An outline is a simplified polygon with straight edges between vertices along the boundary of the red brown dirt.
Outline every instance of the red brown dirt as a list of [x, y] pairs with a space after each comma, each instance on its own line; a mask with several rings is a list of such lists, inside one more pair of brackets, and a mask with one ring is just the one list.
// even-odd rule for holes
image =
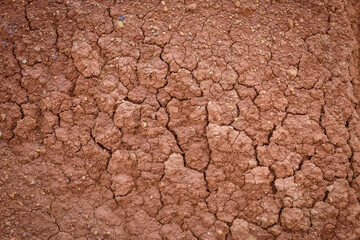
[[356, 0], [246, 0], [152, 1], [108, 0], [100, 1], [60, 0], [40, 1], [2, 0], [0, 4], [1, 24], [0, 73], [0, 239], [39, 239], [62, 240], [89, 239], [169, 239], [233, 240], [250, 239], [360, 239], [360, 80], [359, 76], [360, 2]]

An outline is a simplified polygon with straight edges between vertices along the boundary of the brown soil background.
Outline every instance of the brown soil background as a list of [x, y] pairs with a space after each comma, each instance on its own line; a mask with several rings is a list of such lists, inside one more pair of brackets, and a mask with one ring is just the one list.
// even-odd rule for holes
[[360, 238], [360, 109], [359, 46], [360, 2], [356, 0], [302, 0], [176, 1], [172, 0], [156, 1], [105, 0], [101, 1], [59, 0], [43, 1], [1, 0], [0, 5], [1, 32], [0, 81], [0, 239], [49, 239], [53, 240], [98, 239], [169, 239], [222, 239], [226, 240], [255, 239], [336, 239], [356, 240]]

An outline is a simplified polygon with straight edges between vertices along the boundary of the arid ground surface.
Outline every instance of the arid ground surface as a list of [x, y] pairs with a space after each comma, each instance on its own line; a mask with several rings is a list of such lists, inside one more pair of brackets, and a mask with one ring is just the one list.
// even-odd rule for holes
[[0, 240], [37, 239], [66, 240], [103, 239], [124, 240], [183, 239], [187, 240], [321, 239], [358, 240], [360, 236], [360, 107], [359, 49], [360, 2], [356, 0], [301, 0], [177, 1], [173, 0], [155, 1], [106, 0], [102, 1], [58, 0], [0, 0], [1, 33], [0, 56]]

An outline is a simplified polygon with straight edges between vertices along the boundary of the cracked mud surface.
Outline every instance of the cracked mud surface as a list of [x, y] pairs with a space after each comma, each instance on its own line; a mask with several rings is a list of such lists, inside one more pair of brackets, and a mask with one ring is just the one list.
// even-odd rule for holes
[[169, 239], [233, 240], [250, 239], [336, 239], [356, 240], [360, 238], [360, 106], [359, 50], [360, 2], [355, 0], [289, 1], [283, 0], [195, 1], [141, 1], [119, 0], [89, 1], [71, 0], [33, 1], [7, 0], [0, 3], [1, 26], [0, 87], [0, 239], [48, 239], [52, 240], [99, 239]]

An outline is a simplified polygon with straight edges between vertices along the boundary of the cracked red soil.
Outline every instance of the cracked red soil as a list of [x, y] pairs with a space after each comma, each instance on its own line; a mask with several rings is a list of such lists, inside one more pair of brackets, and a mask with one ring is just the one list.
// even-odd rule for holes
[[356, 0], [255, 0], [217, 1], [213, 0], [183, 1], [172, 0], [156, 1], [105, 0], [101, 1], [60, 0], [40, 1], [3, 0], [0, 4], [1, 23], [0, 64], [0, 155], [0, 239], [42, 239], [61, 240], [90, 239], [170, 239], [234, 240], [247, 239], [338, 239], [355, 240], [360, 238], [360, 105], [359, 50], [360, 2]]

